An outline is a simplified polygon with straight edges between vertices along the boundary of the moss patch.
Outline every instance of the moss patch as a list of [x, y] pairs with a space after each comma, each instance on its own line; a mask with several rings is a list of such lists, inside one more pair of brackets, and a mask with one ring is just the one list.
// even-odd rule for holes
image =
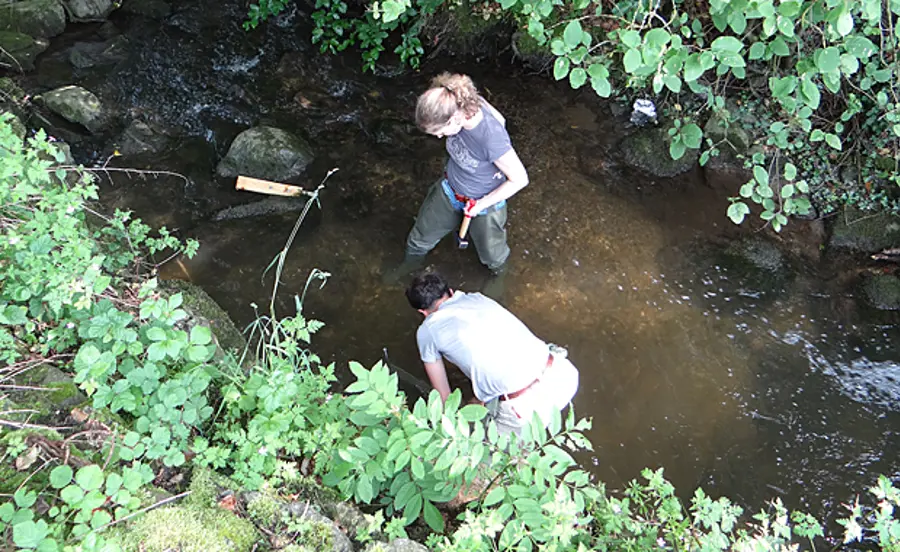
[[258, 538], [256, 531], [252, 524], [227, 510], [217, 510], [213, 508], [202, 508], [195, 505], [187, 504], [153, 510], [137, 520], [124, 537], [126, 551], [163, 552], [174, 550], [185, 552], [207, 552], [211, 551], [232, 552], [242, 552], [250, 550]]

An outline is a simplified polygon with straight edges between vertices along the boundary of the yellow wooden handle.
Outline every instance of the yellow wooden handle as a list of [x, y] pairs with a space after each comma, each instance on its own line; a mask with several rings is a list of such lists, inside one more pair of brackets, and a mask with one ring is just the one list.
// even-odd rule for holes
[[297, 196], [302, 194], [306, 191], [298, 186], [293, 186], [265, 180], [242, 176], [237, 176], [236, 190], [244, 190], [271, 195], [288, 196]]
[[464, 216], [463, 220], [460, 227], [459, 234], [459, 239], [464, 241], [471, 221], [471, 217], [467, 216]]

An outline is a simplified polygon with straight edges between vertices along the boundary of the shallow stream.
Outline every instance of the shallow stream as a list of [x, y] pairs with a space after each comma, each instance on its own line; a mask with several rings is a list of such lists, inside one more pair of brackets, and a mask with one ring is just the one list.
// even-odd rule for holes
[[[418, 132], [410, 121], [415, 99], [435, 73], [447, 69], [470, 73], [491, 102], [506, 116], [514, 145], [530, 173], [531, 184], [509, 202], [509, 240], [514, 254], [504, 303], [544, 339], [567, 346], [582, 375], [575, 411], [594, 420], [589, 436], [596, 449], [580, 459], [598, 477], [617, 489], [647, 466], [661, 467], [686, 498], [699, 486], [757, 511], [771, 497], [830, 518], [880, 474], [899, 475], [900, 373], [896, 352], [900, 337], [896, 317], [866, 310], [833, 285], [834, 261], [781, 260], [780, 268], [749, 273], [721, 252], [736, 240], [760, 235], [725, 218], [729, 183], [706, 178], [700, 167], [675, 179], [653, 179], [625, 167], [617, 150], [629, 117], [592, 95], [512, 67], [509, 58], [462, 60], [446, 57], [428, 61], [419, 73], [385, 65], [374, 75], [361, 73], [359, 57], [323, 57], [307, 42], [306, 14], [297, 7], [251, 34], [241, 30], [242, 5], [209, 1], [177, 3], [174, 13], [161, 21], [114, 14], [115, 29], [90, 25], [67, 30], [24, 82], [31, 92], [78, 82], [120, 113], [166, 129], [168, 147], [161, 154], [115, 158], [116, 165], [176, 171], [189, 178], [114, 176], [103, 181], [103, 201], [201, 240], [199, 256], [166, 266], [164, 276], [187, 278], [205, 288], [243, 326], [253, 318], [252, 302], [266, 306], [272, 278], [262, 273], [285, 243], [298, 212], [213, 222], [216, 211], [263, 198], [234, 190], [234, 180], [214, 177], [214, 167], [238, 132], [256, 124], [272, 124], [308, 139], [318, 157], [299, 184], [314, 188], [331, 168], [338, 168], [321, 194], [322, 210], [312, 210], [289, 254], [277, 303], [281, 314], [293, 314], [293, 294], [301, 292], [312, 268], [332, 273], [326, 287], [308, 291], [303, 313], [327, 324], [314, 340], [314, 350], [344, 368], [350, 359], [373, 365], [387, 347], [393, 361], [419, 374], [414, 333], [420, 318], [407, 304], [401, 289], [381, 284], [381, 268], [400, 259], [405, 238], [423, 196], [442, 168], [442, 142]], [[75, 70], [65, 61], [70, 45], [120, 32], [128, 39], [128, 59], [114, 69]], [[461, 252], [449, 237], [432, 254], [428, 261], [464, 290], [477, 291], [487, 276], [472, 247]], [[77, 159], [87, 165], [105, 161], [117, 144], [113, 133], [72, 140]]]

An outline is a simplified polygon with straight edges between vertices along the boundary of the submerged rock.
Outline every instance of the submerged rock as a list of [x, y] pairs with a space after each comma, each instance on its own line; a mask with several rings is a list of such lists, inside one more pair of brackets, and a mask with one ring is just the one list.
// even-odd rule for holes
[[731, 244], [727, 247], [725, 253], [730, 256], [736, 259], [759, 269], [776, 272], [784, 268], [785, 262], [783, 254], [777, 246], [766, 240], [759, 238], [747, 238]]
[[886, 249], [900, 246], [900, 217], [886, 213], [873, 215], [848, 207], [843, 213], [837, 216], [829, 243], [830, 247], [851, 249], [869, 253], [873, 253]]
[[49, 42], [41, 38], [34, 38], [25, 34], [13, 31], [0, 31], [0, 67], [5, 67], [17, 71], [29, 71], [34, 69], [34, 59], [49, 46]]
[[0, 3], [0, 30], [8, 30], [17, 31], [34, 37], [49, 38], [59, 35], [64, 31], [66, 24], [66, 16], [62, 4], [57, 0], [21, 0], [17, 1]]
[[116, 64], [126, 59], [127, 55], [127, 40], [122, 37], [117, 37], [105, 42], [83, 42], [75, 44], [69, 52], [69, 61], [76, 69], [83, 69], [92, 67]]
[[301, 211], [307, 199], [302, 199], [287, 197], [270, 197], [255, 202], [231, 207], [221, 210], [213, 216], [212, 220], [216, 221], [233, 220], [258, 216], [265, 216], [281, 214], [288, 212], [299, 212]]
[[106, 118], [101, 104], [97, 96], [85, 89], [78, 86], [66, 86], [43, 94], [41, 98], [48, 109], [68, 120], [82, 125], [92, 132], [98, 132], [106, 126]]
[[161, 19], [167, 17], [171, 12], [171, 5], [163, 0], [125, 0], [119, 10], [126, 13], [130, 13], [156, 19]]
[[112, 0], [64, 0], [73, 21], [79, 22], [103, 20], [115, 9], [115, 5]]
[[699, 150], [689, 148], [679, 160], [673, 160], [669, 152], [669, 143], [668, 128], [662, 127], [640, 129], [630, 134], [623, 139], [619, 146], [625, 161], [628, 165], [654, 176], [662, 178], [676, 176], [688, 171], [696, 164], [699, 157]]
[[314, 158], [312, 148], [302, 139], [284, 130], [273, 127], [261, 126], [249, 129], [239, 134], [230, 147], [225, 157], [218, 165], [217, 172], [220, 176], [229, 177], [240, 175], [278, 181], [286, 181], [302, 174]]
[[158, 153], [166, 148], [169, 139], [164, 135], [157, 132], [147, 124], [142, 121], [133, 121], [119, 137], [114, 144], [123, 155], [135, 155], [145, 153]]
[[862, 285], [867, 300], [870, 305], [881, 310], [900, 310], [900, 280], [897, 276], [886, 274], [878, 274], [866, 279]]

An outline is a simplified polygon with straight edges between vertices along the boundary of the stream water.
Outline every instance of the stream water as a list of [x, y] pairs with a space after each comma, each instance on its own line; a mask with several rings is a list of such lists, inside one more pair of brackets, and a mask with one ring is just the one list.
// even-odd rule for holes
[[[726, 220], [726, 186], [708, 185], [700, 168], [673, 179], [652, 179], [622, 166], [616, 145], [627, 131], [627, 118], [596, 97], [512, 67], [508, 58], [463, 60], [448, 57], [428, 61], [419, 73], [385, 65], [374, 74], [362, 74], [358, 57], [321, 56], [308, 41], [307, 14], [297, 7], [254, 32], [242, 32], [243, 6], [209, 1], [178, 3], [173, 14], [161, 21], [113, 14], [114, 29], [97, 25], [70, 28], [23, 81], [31, 93], [74, 82], [87, 87], [118, 112], [165, 129], [169, 146], [160, 154], [116, 158], [118, 165], [178, 171], [189, 178], [116, 176], [103, 180], [103, 199], [109, 206], [128, 208], [154, 225], [164, 224], [202, 242], [197, 258], [167, 265], [164, 275], [189, 279], [205, 288], [242, 326], [253, 318], [252, 302], [267, 305], [272, 279], [262, 273], [287, 240], [297, 213], [215, 222], [213, 212], [262, 198], [234, 190], [234, 180], [214, 177], [214, 167], [238, 132], [256, 124], [272, 124], [307, 138], [318, 156], [299, 184], [314, 188], [330, 168], [337, 168], [290, 250], [277, 303], [280, 314], [293, 314], [293, 294], [300, 293], [313, 267], [332, 273], [325, 288], [311, 287], [303, 313], [327, 324], [314, 339], [314, 350], [343, 369], [351, 358], [371, 366], [387, 346], [393, 361], [419, 374], [414, 334], [420, 317], [408, 307], [401, 288], [381, 284], [381, 267], [397, 261], [425, 190], [441, 171], [443, 142], [416, 131], [411, 121], [415, 98], [435, 73], [447, 69], [470, 73], [491, 102], [506, 116], [512, 141], [529, 171], [531, 184], [509, 202], [509, 240], [514, 254], [504, 303], [542, 338], [566, 346], [582, 375], [575, 412], [593, 418], [594, 451], [579, 460], [613, 489], [638, 476], [642, 466], [661, 467], [686, 498], [698, 486], [756, 511], [773, 497], [828, 518], [844, 512], [840, 506], [874, 482], [875, 474], [899, 475], [900, 373], [896, 352], [900, 337], [896, 316], [866, 310], [833, 285], [829, 258], [817, 264], [791, 262], [768, 278], [752, 275], [720, 254], [727, 244], [751, 232]], [[113, 70], [74, 70], [65, 60], [72, 43], [101, 40], [120, 31], [127, 38], [129, 57]], [[448, 237], [428, 259], [462, 290], [477, 291], [488, 276], [472, 248], [460, 251]], [[115, 134], [79, 138], [67, 132], [77, 158], [86, 164], [100, 163], [113, 151]]]

